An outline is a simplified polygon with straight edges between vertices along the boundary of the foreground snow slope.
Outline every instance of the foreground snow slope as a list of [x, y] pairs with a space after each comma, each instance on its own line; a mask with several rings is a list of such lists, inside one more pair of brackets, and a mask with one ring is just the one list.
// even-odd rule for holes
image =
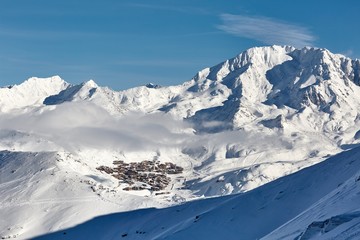
[[192, 239], [329, 239], [333, 237], [337, 239], [357, 239], [360, 235], [359, 221], [360, 201], [360, 148], [356, 148], [332, 157], [323, 162], [272, 182], [246, 193], [230, 196], [194, 201], [170, 208], [160, 209], [147, 209], [101, 216], [74, 227], [40, 237], [34, 239]]
[[144, 208], [150, 206], [163, 207], [167, 204], [162, 204], [152, 198], [147, 198], [123, 192], [120, 195], [115, 187], [119, 184], [110, 178], [102, 178], [95, 169], [65, 153], [45, 152], [38, 153], [30, 152], [18, 152], [0, 151], [0, 194], [1, 198], [0, 211], [0, 238], [8, 238], [27, 239], [40, 233], [50, 232], [75, 225], [94, 217], [103, 214], [133, 209]]

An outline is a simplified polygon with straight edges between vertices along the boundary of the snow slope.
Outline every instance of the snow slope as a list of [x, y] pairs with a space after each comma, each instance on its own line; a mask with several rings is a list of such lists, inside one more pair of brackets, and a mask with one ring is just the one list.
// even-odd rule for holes
[[132, 209], [144, 208], [149, 206], [166, 207], [155, 199], [130, 194], [123, 191], [119, 195], [118, 183], [113, 179], [99, 176], [98, 171], [90, 167], [85, 163], [80, 161], [69, 154], [61, 152], [18, 152], [0, 151], [0, 176], [1, 181], [0, 188], [1, 201], [0, 210], [0, 237], [7, 238], [28, 239], [32, 236], [76, 225], [98, 215]]
[[360, 148], [355, 149], [339, 154], [328, 159], [323, 162], [274, 181], [249, 192], [235, 195], [189, 202], [178, 206], [162, 209], [147, 209], [101, 216], [74, 227], [39, 237], [34, 239], [155, 239], [311, 239], [357, 239], [360, 235], [359, 221], [360, 175]]
[[[19, 85], [0, 88], [0, 178], [1, 216], [11, 215], [7, 221], [0, 222], [0, 236], [26, 238], [70, 227], [99, 215], [150, 207], [164, 207], [196, 199], [248, 192], [272, 181], [323, 161], [334, 155], [357, 146], [360, 140], [359, 116], [360, 108], [360, 61], [347, 58], [320, 48], [309, 48], [297, 49], [287, 46], [254, 47], [213, 67], [205, 68], [188, 81], [176, 86], [159, 86], [151, 84], [122, 91], [116, 91], [98, 85], [92, 80], [76, 85], [67, 83], [59, 77], [45, 78], [32, 78]], [[125, 191], [131, 184], [115, 178], [110, 174], [96, 168], [115, 168], [118, 161], [135, 165], [147, 161], [159, 164], [173, 163], [183, 169], [181, 173], [164, 176], [170, 179], [162, 191], [143, 190]], [[306, 215], [302, 206], [296, 214], [304, 213], [311, 222], [300, 221], [302, 225], [294, 219], [295, 215], [287, 216], [263, 233], [281, 238], [283, 233], [293, 236], [302, 233], [307, 239], [325, 219]], [[337, 219], [349, 219], [348, 215], [340, 211], [336, 215], [327, 215], [328, 223]], [[174, 227], [168, 236], [161, 230], [161, 236], [170, 238], [182, 226]], [[134, 186], [139, 187], [148, 186], [142, 181], [137, 181]], [[95, 203], [99, 210], [88, 211]], [[32, 215], [30, 219], [24, 218], [24, 213]], [[358, 216], [355, 210], [350, 218]], [[331, 212], [329, 206], [321, 208]], [[219, 204], [216, 199], [207, 201]]]

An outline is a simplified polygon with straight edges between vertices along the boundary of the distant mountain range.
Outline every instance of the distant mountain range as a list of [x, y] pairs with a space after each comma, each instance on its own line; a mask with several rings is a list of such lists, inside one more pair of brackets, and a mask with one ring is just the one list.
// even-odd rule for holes
[[[360, 206], [355, 203], [358, 199], [360, 173], [357, 147], [360, 142], [360, 62], [321, 48], [296, 49], [287, 45], [252, 48], [213, 67], [201, 70], [190, 80], [178, 86], [162, 86], [151, 84], [122, 91], [101, 87], [91, 80], [75, 86], [56, 76], [49, 78], [31, 78], [21, 84], [0, 88], [0, 193], [1, 199], [0, 216], [9, 216], [0, 220], [0, 237], [26, 239], [56, 231], [55, 235], [45, 235], [42, 239], [73, 239], [91, 234], [98, 219], [73, 227], [96, 216], [132, 210], [137, 211], [100, 217], [104, 233], [95, 239], [183, 239], [190, 236], [209, 239], [232, 239], [239, 235], [246, 239], [332, 239], [357, 239], [360, 235]], [[157, 210], [138, 210], [151, 207], [168, 207], [179, 204], [179, 206]], [[157, 219], [165, 215], [172, 216], [169, 222]]]

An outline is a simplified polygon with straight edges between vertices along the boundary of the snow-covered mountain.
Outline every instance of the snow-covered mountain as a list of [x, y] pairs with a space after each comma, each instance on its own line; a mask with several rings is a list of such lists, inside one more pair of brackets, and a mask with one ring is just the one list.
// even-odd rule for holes
[[0, 88], [0, 108], [1, 112], [7, 112], [11, 110], [22, 110], [28, 107], [32, 107], [41, 106], [45, 97], [56, 94], [65, 89], [69, 87], [69, 84], [57, 76], [52, 77], [43, 79], [34, 77], [27, 80], [20, 85], [8, 86]]
[[[271, 191], [263, 196], [265, 203], [279, 189], [268, 186], [260, 186], [328, 159], [342, 159], [344, 155], [338, 153], [351, 149], [359, 144], [360, 132], [360, 62], [319, 48], [296, 49], [288, 46], [274, 46], [252, 48], [213, 67], [202, 70], [190, 80], [180, 85], [163, 87], [152, 84], [117, 92], [106, 87], [101, 87], [91, 80], [78, 85], [69, 84], [59, 77], [45, 78], [32, 78], [19, 85], [0, 88], [0, 190], [1, 201], [0, 216], [10, 216], [0, 222], [0, 236], [26, 238], [70, 227], [100, 215], [116, 212], [151, 207], [164, 207], [192, 200], [251, 191], [250, 196]], [[303, 212], [306, 216], [320, 210], [305, 212], [306, 208], [314, 204], [337, 187], [327, 188], [319, 183], [319, 188], [326, 189], [297, 208], [290, 214], [257, 232], [271, 235], [275, 239], [291, 234], [300, 236], [297, 227], [310, 228], [300, 239], [307, 239], [317, 233], [312, 227], [324, 220], [320, 215], [308, 217], [313, 219], [314, 225], [298, 218], [275, 231], [279, 227]], [[242, 201], [246, 194], [188, 203], [200, 209], [214, 209], [213, 205], [226, 205], [228, 201]], [[170, 238], [183, 235], [176, 235], [178, 231], [188, 233], [187, 217], [191, 217], [185, 214], [184, 222], [167, 230], [157, 230], [156, 234], [146, 238]], [[329, 214], [331, 208], [324, 206], [330, 220], [348, 213], [339, 211], [336, 215]], [[296, 183], [307, 191], [316, 191], [307, 186]], [[269, 207], [267, 211], [280, 211], [275, 207]], [[97, 211], [91, 208], [92, 204], [100, 207]], [[289, 193], [289, 200], [298, 195]], [[317, 182], [318, 174], [310, 181]], [[339, 167], [346, 163], [339, 160]]]

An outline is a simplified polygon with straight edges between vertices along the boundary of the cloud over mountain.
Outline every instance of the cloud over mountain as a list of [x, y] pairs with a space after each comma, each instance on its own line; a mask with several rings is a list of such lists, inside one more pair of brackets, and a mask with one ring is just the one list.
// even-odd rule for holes
[[280, 45], [291, 45], [297, 47], [312, 46], [316, 38], [307, 28], [290, 23], [285, 22], [270, 18], [261, 16], [249, 16], [226, 14], [222, 14], [220, 17], [222, 21], [222, 24], [217, 26], [217, 28], [225, 32], [239, 37], [243, 37], [256, 40], [271, 45], [275, 44]]

